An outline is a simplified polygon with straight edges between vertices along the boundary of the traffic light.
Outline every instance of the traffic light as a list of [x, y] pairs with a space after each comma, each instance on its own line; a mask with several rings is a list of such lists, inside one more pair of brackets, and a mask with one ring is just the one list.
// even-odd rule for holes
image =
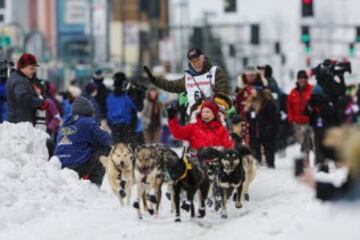
[[314, 13], [313, 15], [313, 0], [301, 0], [302, 4], [302, 17], [313, 17]]
[[275, 42], [274, 46], [275, 52], [276, 54], [280, 54], [281, 52], [281, 47], [280, 42], [276, 41], [278, 42]]
[[237, 10], [237, 0], [224, 0], [224, 11], [227, 12], [236, 12]]
[[260, 43], [260, 25], [258, 24], [252, 24], [251, 27], [251, 36], [250, 43], [254, 45], [259, 45]]
[[310, 27], [306, 25], [302, 25], [304, 26], [301, 26], [301, 40], [305, 45], [305, 52], [309, 54], [311, 51], [311, 44]]
[[357, 27], [356, 28], [356, 36], [355, 40], [358, 44], [360, 41], [360, 26], [359, 26]]
[[352, 57], [356, 55], [356, 51], [355, 44], [354, 43], [350, 43], [349, 46], [349, 55]]

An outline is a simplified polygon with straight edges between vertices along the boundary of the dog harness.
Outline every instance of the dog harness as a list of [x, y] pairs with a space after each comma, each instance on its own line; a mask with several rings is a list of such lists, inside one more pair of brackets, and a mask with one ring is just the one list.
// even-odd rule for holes
[[184, 165], [185, 163], [185, 170], [181, 177], [177, 180], [181, 180], [187, 177], [188, 173], [188, 171], [192, 169], [192, 164], [188, 162], [188, 160], [186, 156], [184, 156], [183, 159]]

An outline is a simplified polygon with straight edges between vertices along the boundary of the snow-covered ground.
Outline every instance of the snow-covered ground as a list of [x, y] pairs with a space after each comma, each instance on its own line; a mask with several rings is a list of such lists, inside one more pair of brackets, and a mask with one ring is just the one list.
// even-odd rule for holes
[[245, 202], [242, 210], [235, 209], [230, 201], [229, 218], [224, 220], [210, 209], [206, 218], [202, 220], [191, 220], [187, 214], [182, 213], [182, 223], [174, 223], [174, 215], [169, 210], [169, 201], [164, 197], [159, 217], [145, 216], [144, 220], [137, 219], [135, 210], [130, 207], [121, 207], [111, 192], [106, 180], [101, 190], [87, 181], [79, 181], [76, 174], [68, 169], [60, 170], [60, 165], [55, 157], [48, 163], [44, 144], [46, 135], [27, 124], [5, 124], [0, 125], [0, 240], [21, 239], [69, 239], [83, 240], [96, 239], [200, 239], [301, 239], [360, 239], [359, 221], [360, 217], [360, 207], [355, 205], [325, 204], [314, 200], [312, 191], [296, 182], [292, 174], [292, 159], [299, 149], [295, 146], [287, 149], [287, 158], [276, 158], [277, 170], [260, 168], [251, 188], [251, 202]]

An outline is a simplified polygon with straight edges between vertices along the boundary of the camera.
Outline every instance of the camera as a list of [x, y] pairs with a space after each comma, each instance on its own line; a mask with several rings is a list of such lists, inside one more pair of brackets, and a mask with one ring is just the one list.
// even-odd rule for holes
[[124, 91], [130, 96], [135, 103], [138, 108], [138, 110], [142, 110], [144, 106], [144, 100], [146, 97], [146, 95], [147, 87], [133, 80], [131, 81], [126, 81], [126, 83], [124, 87]]
[[324, 78], [332, 77], [336, 75], [336, 76], [343, 77], [344, 73], [347, 72], [351, 74], [352, 72], [351, 62], [341, 62], [334, 60], [327, 59], [322, 63], [320, 64], [316, 67], [311, 70], [315, 73], [315, 75], [318, 80], [322, 80]]
[[295, 158], [294, 172], [296, 177], [300, 176], [304, 171], [305, 159], [302, 157], [299, 157]]
[[8, 78], [9, 78], [10, 74], [14, 69], [14, 65], [15, 66], [13, 61], [5, 60], [7, 59], [3, 59], [1, 60], [0, 61], [0, 82], [5, 83]]

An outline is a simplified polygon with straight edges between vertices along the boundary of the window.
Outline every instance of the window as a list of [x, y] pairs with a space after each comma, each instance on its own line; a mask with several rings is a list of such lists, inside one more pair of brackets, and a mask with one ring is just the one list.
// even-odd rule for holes
[[2, 14], [0, 14], [0, 22], [4, 22], [4, 15]]
[[5, 0], [0, 0], [0, 9], [3, 8], [5, 8]]

